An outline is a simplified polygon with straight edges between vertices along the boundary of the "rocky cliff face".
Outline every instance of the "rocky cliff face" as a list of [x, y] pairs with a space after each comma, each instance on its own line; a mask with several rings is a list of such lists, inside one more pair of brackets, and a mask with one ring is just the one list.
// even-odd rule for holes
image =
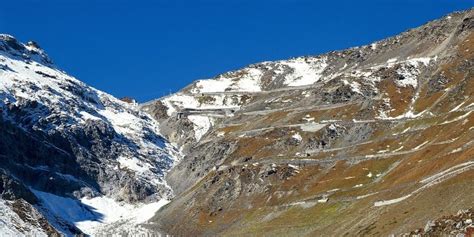
[[474, 114], [474, 82], [473, 78], [474, 36], [474, 9], [452, 14], [401, 34], [366, 46], [287, 60], [260, 63], [207, 80], [197, 81], [176, 94], [142, 105], [142, 110], [159, 120], [161, 131], [168, 139], [179, 147], [185, 156], [171, 171], [166, 179], [177, 196], [170, 204], [158, 212], [149, 228], [158, 229], [174, 235], [334, 235], [382, 235], [407, 233], [442, 215], [452, 214], [462, 209], [471, 208], [474, 201], [472, 181], [474, 177]]
[[[29, 234], [48, 234], [59, 232], [66, 234], [91, 233], [93, 228], [119, 220], [128, 222], [105, 212], [132, 212], [146, 203], [151, 210], [156, 210], [158, 201], [172, 198], [172, 192], [163, 177], [177, 160], [179, 153], [159, 133], [158, 124], [146, 114], [139, 111], [136, 105], [121, 101], [105, 93], [90, 87], [59, 70], [36, 43], [22, 44], [10, 35], [0, 35], [0, 172], [1, 176], [0, 183], [1, 205], [8, 207], [9, 215], [16, 218], [0, 217], [1, 221], [21, 220], [0, 229], [0, 233]], [[31, 217], [25, 217], [22, 213], [21, 208], [29, 209]], [[114, 210], [108, 210], [115, 205], [119, 206]]]

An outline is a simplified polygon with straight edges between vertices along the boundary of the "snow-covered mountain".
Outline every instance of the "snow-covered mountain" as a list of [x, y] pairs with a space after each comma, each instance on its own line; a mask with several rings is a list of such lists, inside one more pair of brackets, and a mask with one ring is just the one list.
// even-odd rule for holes
[[[144, 212], [153, 214], [166, 200], [172, 197], [172, 191], [162, 178], [179, 158], [179, 152], [160, 135], [158, 123], [146, 114], [139, 111], [136, 105], [121, 101], [108, 94], [95, 89], [68, 75], [56, 67], [41, 48], [34, 41], [23, 45], [10, 35], [0, 35], [0, 161], [0, 169], [8, 182], [17, 182], [34, 201], [29, 203], [43, 215], [56, 231], [68, 234], [80, 233], [74, 226], [91, 235], [95, 229], [118, 221], [136, 223], [146, 220]], [[14, 223], [1, 227], [17, 234], [23, 229], [29, 230], [22, 233], [50, 233], [41, 226], [24, 226], [29, 220], [15, 221], [7, 216], [15, 216], [15, 207], [12, 203], [19, 198], [9, 198], [4, 193], [15, 192], [6, 188], [5, 183], [3, 189], [0, 184], [1, 204], [14, 212], [8, 212], [7, 208], [2, 208], [6, 215], [0, 215], [0, 220], [7, 222], [7, 218]]]

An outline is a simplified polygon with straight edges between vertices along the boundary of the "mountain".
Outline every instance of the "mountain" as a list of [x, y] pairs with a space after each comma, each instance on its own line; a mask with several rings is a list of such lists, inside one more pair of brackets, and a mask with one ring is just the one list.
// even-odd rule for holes
[[31, 42], [23, 45], [10, 35], [0, 35], [0, 222], [0, 235], [51, 235], [57, 233], [72, 235], [83, 233], [90, 234], [105, 230], [108, 225], [113, 226], [117, 223], [125, 230], [151, 217], [157, 209], [166, 203], [174, 194], [164, 179], [164, 175], [180, 159], [180, 153], [160, 134], [158, 123], [145, 113], [140, 112], [136, 104], [124, 102], [110, 95], [86, 85], [57, 68], [37, 43]]
[[[256, 64], [209, 79], [196, 81], [175, 94], [140, 105], [141, 109], [159, 121], [161, 133], [185, 155], [167, 174], [166, 179], [176, 197], [155, 215], [145, 228], [179, 236], [356, 236], [371, 235], [376, 236], [401, 235], [423, 227], [426, 223], [473, 207], [474, 199], [474, 140], [474, 66], [474, 9], [452, 14], [396, 36], [367, 45], [324, 54]], [[459, 228], [468, 228], [468, 224], [461, 224]]]
[[474, 174], [474, 66], [474, 9], [452, 14], [396, 36], [367, 45], [324, 54], [256, 64], [209, 79], [196, 81], [175, 94], [139, 105], [130, 97], [119, 99], [91, 87], [60, 70], [36, 42], [21, 43], [10, 35], [0, 35], [0, 236], [107, 236], [111, 235], [238, 236], [329, 236], [443, 235], [468, 234], [473, 232]]

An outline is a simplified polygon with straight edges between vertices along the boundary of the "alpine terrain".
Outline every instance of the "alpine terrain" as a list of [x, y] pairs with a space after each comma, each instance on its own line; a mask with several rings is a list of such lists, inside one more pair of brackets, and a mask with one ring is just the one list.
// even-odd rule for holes
[[48, 236], [60, 233], [67, 235], [94, 234], [99, 230], [118, 223], [125, 230], [153, 216], [154, 212], [174, 194], [164, 179], [164, 174], [179, 158], [179, 152], [160, 135], [158, 124], [149, 116], [137, 109], [137, 105], [129, 104], [88, 86], [58, 69], [39, 46], [33, 42], [22, 44], [10, 35], [0, 35], [0, 202], [0, 236], [17, 236], [21, 235], [36, 236]]
[[206, 80], [199, 80], [175, 94], [141, 105], [142, 109], [160, 122], [161, 132], [183, 152], [184, 158], [165, 176], [176, 197], [156, 214], [148, 228], [179, 236], [377, 236], [400, 235], [411, 232], [429, 235], [431, 230], [452, 235], [474, 230], [471, 218], [467, 215], [450, 224], [456, 227], [442, 232], [433, 223], [444, 216], [454, 215], [474, 207], [474, 9], [462, 12], [457, 12], [396, 36], [364, 46], [323, 54], [273, 62], [262, 62]]
[[360, 47], [279, 61], [258, 63], [205, 80], [198, 80], [174, 94], [139, 105], [130, 98], [121, 100], [89, 86], [60, 70], [36, 42], [21, 43], [9, 35], [0, 35], [0, 236], [148, 235], [199, 236], [450, 236], [474, 234], [474, 9], [454, 13], [393, 37]]

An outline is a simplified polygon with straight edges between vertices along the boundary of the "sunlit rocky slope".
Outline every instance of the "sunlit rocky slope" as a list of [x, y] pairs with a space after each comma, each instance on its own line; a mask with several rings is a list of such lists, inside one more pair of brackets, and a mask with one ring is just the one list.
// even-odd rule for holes
[[474, 10], [454, 13], [398, 35], [366, 46], [287, 60], [259, 63], [206, 80], [197, 81], [175, 94], [142, 105], [142, 109], [160, 121], [160, 131], [184, 153], [185, 157], [173, 168], [166, 178], [176, 196], [169, 205], [159, 211], [148, 228], [179, 236], [203, 235], [234, 236], [262, 235], [317, 236], [350, 236], [402, 234], [424, 227], [427, 222], [474, 206], [474, 80], [473, 76], [474, 36]]

